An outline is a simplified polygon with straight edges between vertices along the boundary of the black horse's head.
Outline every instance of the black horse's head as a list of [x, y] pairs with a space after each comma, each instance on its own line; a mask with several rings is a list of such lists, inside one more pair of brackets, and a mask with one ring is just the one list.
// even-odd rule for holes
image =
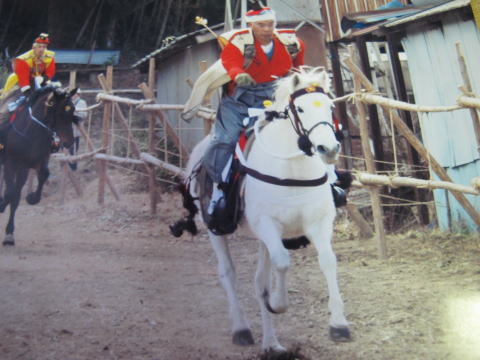
[[45, 103], [47, 111], [46, 112], [46, 122], [60, 138], [61, 143], [65, 148], [69, 148], [74, 143], [72, 123], [78, 123], [78, 118], [74, 114], [75, 107], [72, 101], [72, 97], [76, 92], [78, 88], [68, 91], [58, 88], [51, 91], [47, 97]]

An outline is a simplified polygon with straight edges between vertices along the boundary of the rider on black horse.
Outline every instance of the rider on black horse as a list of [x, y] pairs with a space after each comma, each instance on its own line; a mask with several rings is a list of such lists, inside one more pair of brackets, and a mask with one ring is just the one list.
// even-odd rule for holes
[[49, 42], [48, 34], [42, 33], [33, 42], [32, 49], [17, 57], [14, 64], [14, 71], [7, 79], [0, 97], [0, 151], [3, 150], [8, 123], [13, 111], [30, 95], [31, 91], [37, 87], [43, 86], [49, 83], [55, 74], [55, 53], [47, 49]]

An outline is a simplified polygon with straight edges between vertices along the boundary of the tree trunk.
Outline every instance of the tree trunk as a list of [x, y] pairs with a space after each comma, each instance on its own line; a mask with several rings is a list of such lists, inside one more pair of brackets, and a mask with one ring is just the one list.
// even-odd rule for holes
[[97, 40], [97, 30], [98, 26], [102, 13], [103, 6], [105, 1], [104, 0], [100, 0], [100, 2], [96, 16], [93, 28], [91, 31], [91, 34], [89, 44], [92, 51], [94, 50], [93, 46], [95, 46], [91, 44], [96, 44]]
[[112, 15], [109, 20], [109, 23], [107, 28], [105, 45], [107, 49], [113, 49], [115, 44], [115, 32], [117, 21], [117, 20], [116, 16]]
[[161, 42], [164, 36], [164, 34], [169, 16], [171, 7], [173, 0], [166, 0], [167, 2], [167, 4], [166, 8], [162, 22], [162, 24], [159, 31], [155, 45], [156, 48], [159, 48], [161, 44]]
[[100, 0], [97, 0], [95, 4], [90, 11], [88, 15], [77, 36], [73, 45], [73, 48], [77, 48], [76, 47], [84, 33], [86, 29], [88, 24], [89, 24], [91, 19], [95, 13], [96, 10]]

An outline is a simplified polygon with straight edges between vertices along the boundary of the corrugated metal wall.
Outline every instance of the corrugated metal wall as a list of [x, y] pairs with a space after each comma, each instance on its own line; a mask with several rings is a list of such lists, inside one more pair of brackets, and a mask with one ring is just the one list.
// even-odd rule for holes
[[[330, 42], [342, 38], [342, 33], [340, 25], [343, 15], [352, 12], [359, 12], [375, 10], [375, 9], [390, 2], [390, 0], [321, 0], [322, 8], [322, 13], [325, 24], [325, 27], [327, 31], [327, 41]], [[401, 3], [406, 5], [409, 2], [406, 0], [400, 0]]]
[[[216, 41], [210, 41], [205, 43], [195, 45], [187, 48], [180, 53], [161, 63], [157, 72], [157, 101], [164, 104], [184, 104], [187, 100], [191, 92], [191, 88], [186, 81], [189, 77], [193, 82], [199, 77], [199, 61], [205, 60], [209, 66], [214, 63], [218, 58], [219, 51]], [[192, 149], [194, 145], [203, 138], [203, 120], [199, 118], [194, 118], [190, 124], [179, 118], [179, 111], [168, 112], [170, 122], [175, 126], [180, 126], [180, 137], [187, 148]], [[219, 96], [214, 96], [212, 100], [213, 109], [217, 109]]]
[[[455, 43], [459, 42], [463, 48], [468, 66], [474, 93], [480, 93], [480, 74], [478, 70], [478, 62], [480, 58], [480, 35], [473, 20], [464, 21], [459, 15], [453, 13], [442, 16], [441, 24], [417, 26], [408, 31], [402, 42], [408, 57], [409, 68], [416, 104], [433, 105], [451, 105], [456, 103], [456, 99], [460, 93], [458, 86], [463, 83], [457, 58]], [[469, 110], [463, 110], [447, 113], [432, 113], [420, 115], [420, 120], [423, 142], [430, 152], [448, 172], [454, 181], [460, 184], [468, 185], [473, 177], [480, 176], [480, 165], [478, 147], [471, 116]], [[444, 191], [436, 190], [434, 194], [439, 221], [442, 228], [446, 229], [459, 223], [463, 223], [472, 229], [476, 229], [475, 224], [451, 195], [446, 196]], [[469, 198], [473, 203], [477, 210], [480, 210], [480, 198], [471, 196]]]

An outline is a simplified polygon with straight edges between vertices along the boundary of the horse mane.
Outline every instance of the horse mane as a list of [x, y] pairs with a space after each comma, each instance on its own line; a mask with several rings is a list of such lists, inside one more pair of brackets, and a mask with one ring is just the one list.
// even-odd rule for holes
[[28, 100], [28, 104], [31, 106], [35, 105], [38, 101], [41, 98], [48, 94], [49, 94], [53, 93], [54, 89], [53, 87], [47, 86], [45, 87], [43, 87], [36, 90], [32, 93]]
[[67, 91], [57, 86], [52, 85], [49, 85], [45, 86], [35, 90], [32, 94], [28, 100], [28, 105], [32, 106], [37, 103], [38, 100], [46, 95], [52, 96], [54, 92], [58, 94], [59, 95], [66, 95]]
[[324, 67], [301, 66], [301, 67], [292, 70], [288, 76], [279, 80], [277, 83], [276, 89], [274, 94], [275, 104], [280, 107], [276, 110], [281, 110], [288, 102], [290, 95], [297, 90], [311, 86], [317, 86], [323, 88], [326, 93], [328, 93], [330, 88], [330, 79]]

